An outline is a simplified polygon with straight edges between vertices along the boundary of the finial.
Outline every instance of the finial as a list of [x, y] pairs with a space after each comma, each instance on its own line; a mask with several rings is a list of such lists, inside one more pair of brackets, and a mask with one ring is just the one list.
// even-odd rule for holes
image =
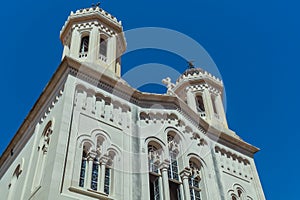
[[100, 2], [97, 2], [95, 5], [93, 2], [92, 7], [95, 8], [100, 6]]
[[193, 62], [195, 61], [187, 61], [188, 65], [189, 70], [190, 69], [195, 68], [195, 66]]

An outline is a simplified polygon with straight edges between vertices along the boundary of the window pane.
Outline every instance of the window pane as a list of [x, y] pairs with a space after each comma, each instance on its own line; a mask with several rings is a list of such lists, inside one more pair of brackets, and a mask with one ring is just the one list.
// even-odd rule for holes
[[84, 159], [82, 159], [81, 167], [80, 176], [79, 185], [80, 187], [84, 187], [85, 172], [86, 168], [86, 160]]
[[110, 190], [110, 168], [105, 168], [105, 175], [104, 188], [104, 192], [107, 194], [109, 194]]
[[107, 57], [107, 40], [106, 40], [102, 38], [100, 38], [100, 55], [105, 56], [103, 57]]
[[99, 165], [97, 163], [93, 163], [92, 172], [91, 188], [93, 190], [97, 190], [98, 175], [98, 171]]

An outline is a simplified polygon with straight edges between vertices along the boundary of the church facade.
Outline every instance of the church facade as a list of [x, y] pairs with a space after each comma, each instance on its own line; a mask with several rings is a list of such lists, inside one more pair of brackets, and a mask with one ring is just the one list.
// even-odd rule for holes
[[129, 85], [121, 78], [121, 56], [126, 49], [126, 43], [121, 22], [98, 6], [72, 12], [61, 30], [60, 37], [64, 46], [63, 57], [61, 63], [27, 117], [2, 155], [0, 161], [0, 200], [35, 200], [54, 199], [71, 200], [86, 199], [121, 200], [125, 199], [142, 200], [265, 200], [264, 195], [253, 157], [259, 149], [245, 142], [234, 132], [228, 128], [222, 101], [223, 82], [200, 68], [188, 68], [173, 85], [168, 79], [163, 80], [168, 86], [168, 94], [153, 94], [140, 92]]

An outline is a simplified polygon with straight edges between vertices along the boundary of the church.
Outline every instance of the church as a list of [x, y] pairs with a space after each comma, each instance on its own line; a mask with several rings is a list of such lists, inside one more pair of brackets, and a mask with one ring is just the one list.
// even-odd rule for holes
[[44, 200], [48, 199], [65, 200], [97, 199], [108, 200], [265, 200], [265, 198], [254, 160], [254, 155], [259, 149], [243, 140], [228, 127], [223, 104], [223, 82], [205, 70], [191, 66], [173, 84], [167, 78], [162, 81], [167, 84], [168, 90], [166, 94], [145, 93], [133, 88], [121, 78], [121, 55], [126, 51], [126, 42], [121, 22], [98, 6], [72, 12], [61, 29], [60, 38], [64, 48], [61, 63], [2, 155], [0, 161], [0, 200]]

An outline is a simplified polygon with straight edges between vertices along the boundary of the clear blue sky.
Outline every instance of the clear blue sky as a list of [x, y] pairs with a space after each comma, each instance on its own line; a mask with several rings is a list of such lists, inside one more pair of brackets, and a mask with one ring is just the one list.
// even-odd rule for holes
[[[185, 34], [195, 39], [207, 50], [219, 68], [226, 88], [227, 96], [227, 116], [230, 128], [237, 132], [243, 139], [252, 144], [261, 148], [260, 152], [255, 155], [256, 162], [267, 199], [277, 200], [286, 199], [298, 199], [299, 175], [298, 171], [299, 157], [298, 143], [300, 138], [300, 134], [296, 125], [299, 123], [299, 90], [298, 85], [300, 42], [300, 22], [299, 5], [296, 1], [260, 0], [245, 1], [237, 0], [210, 0], [160, 1], [156, 0], [148, 1], [121, 1], [111, 0], [102, 2], [102, 7], [123, 21], [124, 30], [141, 27], [150, 26], [169, 28]], [[1, 66], [0, 80], [1, 98], [0, 152], [3, 151], [60, 63], [62, 48], [59, 38], [59, 32], [69, 13], [79, 8], [89, 7], [94, 1], [73, 0], [69, 1], [56, 0], [46, 1], [15, 1], [1, 1], [1, 46], [0, 50]], [[174, 66], [181, 72], [185, 69], [186, 63], [181, 59], [162, 51], [146, 51], [133, 52], [125, 56], [123, 60], [123, 74], [133, 66], [151, 62], [155, 62]], [[140, 89], [161, 92], [160, 87], [148, 85]]]

